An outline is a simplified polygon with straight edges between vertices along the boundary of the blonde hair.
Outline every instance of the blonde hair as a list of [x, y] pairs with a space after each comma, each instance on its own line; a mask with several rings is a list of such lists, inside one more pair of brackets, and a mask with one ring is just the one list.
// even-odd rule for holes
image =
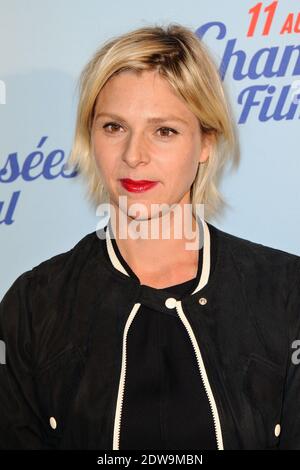
[[79, 101], [74, 139], [67, 166], [75, 166], [87, 181], [87, 198], [97, 205], [110, 199], [104, 187], [91, 147], [91, 130], [97, 96], [107, 81], [113, 76], [125, 70], [141, 71], [146, 70], [158, 70], [161, 76], [166, 79], [178, 95], [184, 99], [188, 107], [197, 116], [202, 132], [215, 135], [213, 149], [207, 161], [198, 165], [197, 173], [191, 188], [192, 209], [195, 214], [195, 204], [204, 204], [206, 219], [216, 216], [223, 207], [229, 205], [218, 190], [218, 185], [225, 163], [231, 161], [233, 167], [238, 164], [239, 156], [236, 132], [222, 82], [216, 66], [206, 47], [191, 29], [173, 22], [165, 27], [156, 25], [143, 27], [113, 38], [104, 43], [82, 70], [79, 82]]

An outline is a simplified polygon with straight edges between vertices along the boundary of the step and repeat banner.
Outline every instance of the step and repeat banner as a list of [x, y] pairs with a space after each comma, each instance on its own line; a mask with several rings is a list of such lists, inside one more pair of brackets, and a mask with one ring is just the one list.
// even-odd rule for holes
[[208, 46], [216, 62], [230, 98], [239, 137], [241, 158], [239, 166], [235, 171], [226, 171], [221, 184], [221, 190], [229, 206], [219, 217], [210, 222], [223, 230], [250, 240], [300, 255], [299, 180], [300, 176], [299, 142], [300, 94], [300, 4], [299, 0], [253, 1], [187, 0], [183, 2], [176, 0], [141, 2], [137, 0], [117, 1], [110, 3], [100, 0], [26, 0], [0, 0], [0, 255], [0, 299], [18, 275], [55, 255], [70, 249], [85, 235], [99, 227], [99, 216], [85, 198], [85, 186], [79, 175], [65, 167], [73, 137], [78, 96], [77, 82], [81, 69], [100, 45], [111, 37], [142, 26], [177, 22], [192, 29]]

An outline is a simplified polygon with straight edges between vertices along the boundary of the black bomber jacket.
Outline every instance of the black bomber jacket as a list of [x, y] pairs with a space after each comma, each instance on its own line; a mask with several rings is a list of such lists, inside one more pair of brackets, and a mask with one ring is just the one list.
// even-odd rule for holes
[[[138, 280], [124, 273], [113, 252], [109, 231], [101, 229], [88, 234], [70, 250], [50, 258], [17, 278], [6, 293], [0, 304], [0, 340], [5, 346], [5, 360], [0, 366], [0, 449], [118, 449], [122, 423], [122, 401], [126, 384], [126, 341], [130, 326], [141, 305], [139, 297], [141, 286]], [[162, 290], [162, 300], [170, 307], [175, 308], [191, 341], [212, 414], [217, 449], [300, 449], [300, 367], [297, 349], [300, 343], [300, 257], [226, 233], [210, 223], [202, 221], [203, 237], [203, 263], [200, 281], [194, 292], [173, 303]], [[215, 244], [216, 258], [213, 273], [210, 264], [211, 238]], [[109, 257], [104, 256], [104, 249], [108, 249]]]

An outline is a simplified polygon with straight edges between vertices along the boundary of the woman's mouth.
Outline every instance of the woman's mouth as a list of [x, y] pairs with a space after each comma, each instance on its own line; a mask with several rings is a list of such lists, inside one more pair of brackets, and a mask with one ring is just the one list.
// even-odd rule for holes
[[158, 181], [138, 180], [124, 179], [120, 179], [120, 181], [122, 185], [127, 191], [134, 192], [138, 192], [138, 193], [146, 191], [158, 184]]

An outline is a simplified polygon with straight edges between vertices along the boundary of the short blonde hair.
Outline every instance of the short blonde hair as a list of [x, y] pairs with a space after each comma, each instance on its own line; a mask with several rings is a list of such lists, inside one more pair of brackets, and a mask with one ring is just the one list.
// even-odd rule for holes
[[238, 164], [239, 156], [236, 132], [224, 87], [217, 68], [207, 48], [191, 29], [175, 23], [163, 27], [158, 25], [142, 27], [111, 39], [104, 43], [82, 70], [79, 82], [79, 101], [74, 139], [67, 166], [75, 166], [87, 180], [87, 198], [96, 205], [110, 200], [104, 186], [92, 152], [91, 141], [91, 130], [97, 96], [107, 81], [113, 76], [125, 70], [139, 71], [148, 70], [158, 70], [161, 76], [166, 79], [180, 97], [184, 99], [189, 108], [199, 120], [201, 130], [205, 133], [213, 133], [214, 137], [213, 149], [207, 161], [198, 165], [197, 173], [191, 188], [192, 213], [195, 213], [195, 204], [204, 204], [206, 219], [216, 216], [223, 207], [229, 205], [217, 188], [225, 163], [231, 161], [233, 167]]

